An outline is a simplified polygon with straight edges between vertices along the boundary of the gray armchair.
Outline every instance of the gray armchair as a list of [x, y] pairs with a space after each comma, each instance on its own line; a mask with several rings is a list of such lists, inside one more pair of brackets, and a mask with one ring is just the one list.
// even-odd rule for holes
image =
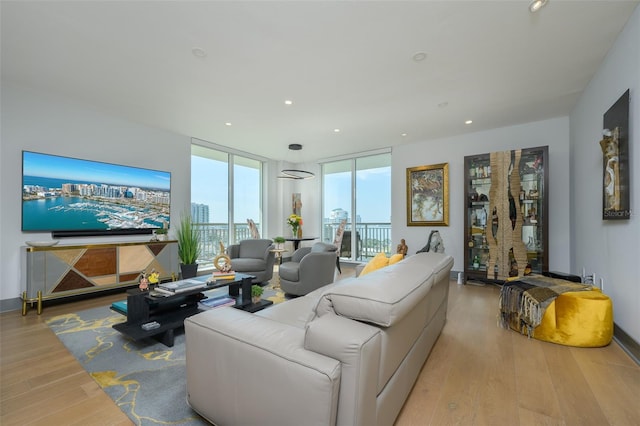
[[275, 258], [275, 253], [272, 251], [275, 247], [270, 239], [249, 239], [228, 247], [227, 253], [231, 259], [231, 266], [234, 271], [255, 276], [254, 283], [260, 283], [268, 281], [272, 278]]
[[280, 286], [285, 293], [293, 295], [304, 295], [318, 288], [333, 282], [335, 273], [337, 247], [332, 244], [319, 242], [310, 247], [302, 247], [295, 251], [292, 256], [291, 261], [285, 262], [279, 266], [279, 270]]

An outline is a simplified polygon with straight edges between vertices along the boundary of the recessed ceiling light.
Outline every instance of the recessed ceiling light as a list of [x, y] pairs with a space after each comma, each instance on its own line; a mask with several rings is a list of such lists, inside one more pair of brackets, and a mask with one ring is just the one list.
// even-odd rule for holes
[[402, 133], [401, 135], [402, 137], [406, 137], [407, 135], [407, 133]]
[[293, 101], [291, 100], [286, 100], [284, 101], [285, 105], [292, 105], [293, 103]]
[[340, 131], [340, 129], [339, 128], [335, 128], [334, 131], [335, 133], [339, 133]]
[[465, 123], [466, 124], [468, 125], [473, 123], [473, 121], [471, 120], [466, 120]]
[[192, 53], [195, 57], [199, 58], [203, 58], [207, 56], [207, 54], [205, 50], [201, 48], [197, 47], [193, 47], [195, 48], [192, 48]]
[[529, 5], [529, 9], [531, 13], [534, 13], [538, 11], [545, 6], [548, 2], [548, 0], [533, 0]]
[[413, 55], [412, 59], [416, 62], [424, 61], [427, 57], [427, 53], [420, 51], [421, 52], [417, 52]]
[[232, 126], [232, 123], [228, 122], [225, 122], [225, 125], [228, 126]]

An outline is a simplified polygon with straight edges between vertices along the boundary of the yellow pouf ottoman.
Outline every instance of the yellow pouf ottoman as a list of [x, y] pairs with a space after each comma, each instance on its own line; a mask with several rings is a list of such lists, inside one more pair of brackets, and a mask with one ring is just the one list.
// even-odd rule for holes
[[595, 290], [569, 292], [559, 295], [546, 309], [540, 325], [534, 329], [533, 338], [540, 340], [569, 346], [582, 347], [599, 347], [608, 345], [611, 341], [613, 336], [613, 308], [611, 299], [596, 288]]

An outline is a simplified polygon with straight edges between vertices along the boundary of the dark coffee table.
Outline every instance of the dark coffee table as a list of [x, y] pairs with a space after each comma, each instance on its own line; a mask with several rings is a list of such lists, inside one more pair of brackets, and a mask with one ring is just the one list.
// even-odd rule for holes
[[[141, 291], [136, 288], [127, 291], [127, 321], [122, 323], [113, 325], [113, 328], [135, 340], [152, 337], [170, 347], [174, 345], [174, 331], [183, 326], [184, 319], [200, 312], [197, 302], [206, 297], [203, 292], [223, 287], [229, 287], [229, 296], [236, 299], [235, 308], [251, 312], [255, 312], [265, 308], [274, 302], [262, 299], [257, 303], [252, 303], [251, 296], [251, 289], [253, 276], [240, 273], [236, 273], [235, 278], [227, 280], [218, 280], [214, 282], [207, 282], [212, 278], [208, 275], [195, 278], [207, 284], [203, 287], [169, 295], [154, 295], [154, 291]], [[143, 329], [141, 325], [153, 322], [160, 323], [159, 327], [148, 330]]]

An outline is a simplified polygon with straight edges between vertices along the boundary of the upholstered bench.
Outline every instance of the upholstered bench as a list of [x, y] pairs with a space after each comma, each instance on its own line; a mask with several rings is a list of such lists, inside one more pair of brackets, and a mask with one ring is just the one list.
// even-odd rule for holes
[[534, 329], [533, 337], [538, 340], [576, 347], [599, 347], [608, 345], [611, 341], [613, 336], [613, 308], [611, 299], [599, 290], [569, 292], [559, 295], [546, 309], [540, 325]]

